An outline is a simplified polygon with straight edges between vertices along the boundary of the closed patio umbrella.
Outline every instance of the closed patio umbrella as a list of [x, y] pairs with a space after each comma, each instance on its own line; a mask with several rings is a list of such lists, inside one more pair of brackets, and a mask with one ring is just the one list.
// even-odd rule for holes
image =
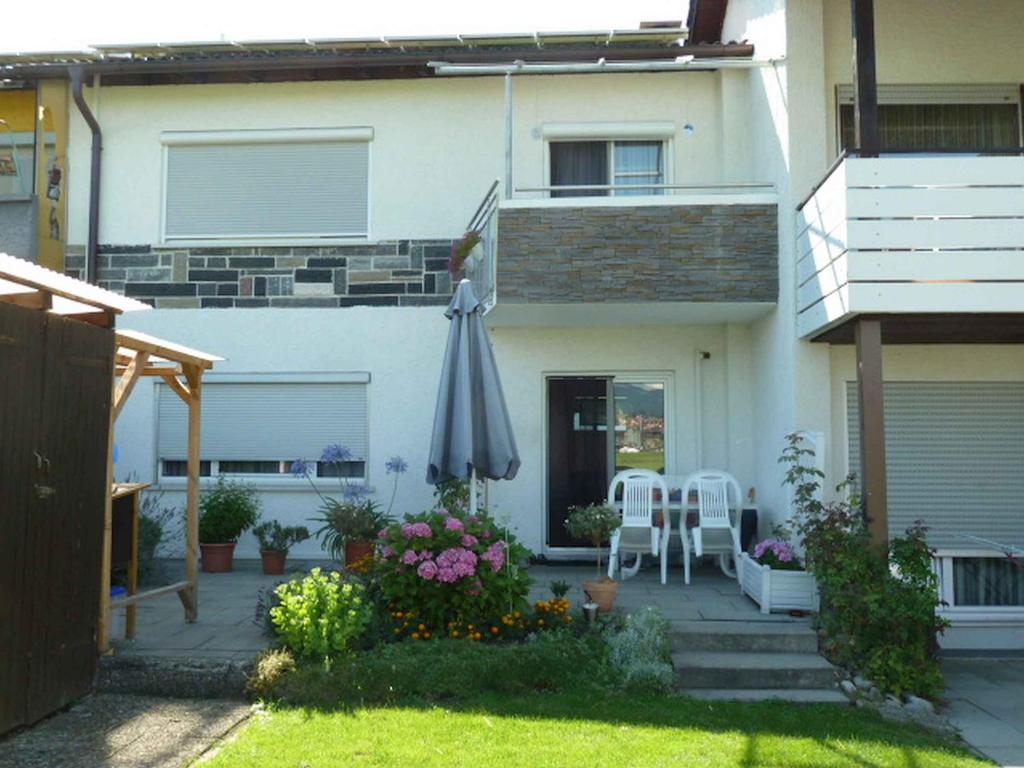
[[476, 513], [475, 481], [477, 477], [493, 479], [513, 479], [521, 465], [488, 332], [483, 319], [483, 308], [469, 280], [462, 279], [445, 313], [451, 322], [438, 394], [426, 481], [434, 485], [453, 478], [471, 479], [470, 512]]

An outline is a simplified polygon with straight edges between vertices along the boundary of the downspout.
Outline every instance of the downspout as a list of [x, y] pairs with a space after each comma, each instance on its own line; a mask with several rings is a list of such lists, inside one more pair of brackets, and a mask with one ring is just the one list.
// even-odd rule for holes
[[98, 271], [98, 239], [102, 134], [100, 126], [83, 95], [83, 72], [81, 67], [74, 67], [70, 72], [73, 99], [82, 117], [89, 126], [91, 133], [91, 148], [87, 246], [85, 278], [88, 282], [96, 283]]

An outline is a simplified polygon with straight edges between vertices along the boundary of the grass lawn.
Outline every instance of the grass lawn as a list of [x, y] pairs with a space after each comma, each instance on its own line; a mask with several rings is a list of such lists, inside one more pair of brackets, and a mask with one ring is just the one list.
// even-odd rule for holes
[[833, 705], [801, 706], [770, 702], [755, 704], [705, 702], [679, 697], [550, 693], [516, 697], [489, 695], [448, 708], [441, 706], [404, 706], [364, 708], [349, 712], [283, 708], [258, 717], [203, 768], [325, 768], [348, 765], [389, 766], [627, 766], [783, 766], [790, 768], [835, 766], [932, 768], [989, 765], [918, 729], [886, 723], [872, 713]]

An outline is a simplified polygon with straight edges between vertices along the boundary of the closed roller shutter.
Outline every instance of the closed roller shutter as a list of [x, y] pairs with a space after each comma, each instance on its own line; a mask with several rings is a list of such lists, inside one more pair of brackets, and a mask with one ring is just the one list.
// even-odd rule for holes
[[[1024, 535], [1024, 383], [932, 382], [888, 382], [884, 386], [890, 533], [897, 536], [920, 518], [930, 527], [929, 542], [940, 548], [970, 548], [975, 545], [962, 537], [967, 534], [1004, 542], [1019, 543]], [[851, 381], [847, 388], [847, 398], [850, 470], [859, 473], [860, 448], [857, 386]]]
[[186, 239], [299, 236], [304, 237], [331, 237], [366, 236], [368, 231], [368, 189], [369, 143], [365, 141], [313, 141], [289, 143], [283, 142], [168, 145], [167, 151], [165, 210], [165, 238]]
[[[366, 384], [330, 383], [276, 383], [204, 383], [201, 416], [201, 459], [206, 460], [264, 460], [317, 459], [326, 445], [337, 443], [347, 447], [356, 459], [366, 459], [368, 450], [367, 389]], [[166, 386], [160, 384], [158, 400], [158, 448], [160, 461], [187, 459], [187, 408], [181, 399]]]

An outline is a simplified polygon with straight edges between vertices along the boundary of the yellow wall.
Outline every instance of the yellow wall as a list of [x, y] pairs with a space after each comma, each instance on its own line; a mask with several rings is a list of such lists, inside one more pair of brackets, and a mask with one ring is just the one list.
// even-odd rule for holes
[[37, 224], [37, 261], [42, 265], [58, 271], [63, 271], [66, 215], [68, 108], [68, 90], [65, 81], [50, 80], [39, 83], [39, 103], [40, 107], [37, 134], [36, 192], [38, 209]]

